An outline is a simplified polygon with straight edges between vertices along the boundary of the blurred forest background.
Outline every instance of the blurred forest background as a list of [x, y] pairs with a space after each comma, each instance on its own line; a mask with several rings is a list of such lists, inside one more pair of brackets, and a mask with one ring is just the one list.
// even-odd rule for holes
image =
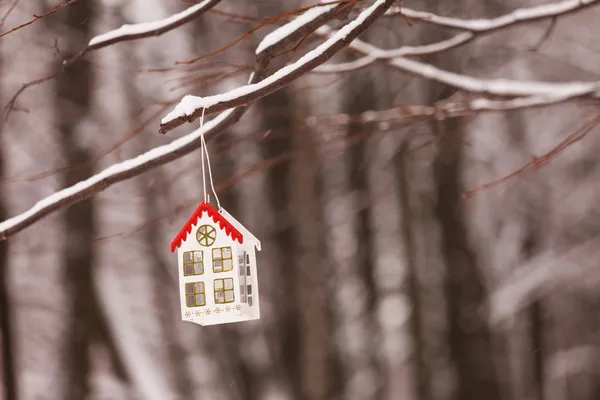
[[[600, 175], [597, 100], [573, 101], [543, 107], [442, 118], [408, 118], [402, 110], [411, 105], [432, 105], [457, 94], [457, 90], [379, 62], [349, 72], [314, 71], [253, 104], [239, 122], [208, 141], [221, 204], [264, 243], [259, 262], [262, 318], [253, 322], [206, 327], [180, 322], [176, 257], [168, 251], [170, 242], [203, 198], [199, 150], [121, 183], [44, 218], [0, 244], [0, 294], [2, 337], [0, 380], [3, 400], [174, 399], [599, 400], [600, 394]], [[316, 3], [298, 0], [224, 1], [208, 13], [162, 36], [115, 44], [88, 54], [54, 78], [27, 88], [12, 105], [10, 100], [23, 84], [60, 71], [62, 62], [83, 49], [91, 38], [127, 23], [160, 20], [192, 5], [181, 0], [79, 0], [0, 38], [0, 122], [0, 222], [25, 211], [37, 201], [113, 165], [192, 132], [197, 122], [160, 136], [159, 121], [184, 94], [210, 95], [244, 85], [254, 65], [256, 46], [267, 33], [291, 18], [289, 14], [249, 35], [230, 48], [218, 51], [266, 20]], [[568, 15], [512, 26], [480, 37], [454, 49], [417, 58], [436, 67], [477, 77], [555, 81], [592, 81], [600, 79], [600, 7], [592, 6]], [[432, 43], [451, 37], [452, 30], [404, 18], [397, 12], [379, 18], [360, 39], [385, 49]], [[403, 7], [464, 19], [494, 17], [551, 0], [404, 0]], [[61, 1], [0, 0], [1, 33], [57, 7]], [[273, 58], [269, 73], [296, 59], [323, 40], [313, 34], [296, 49]], [[354, 60], [357, 54], [343, 49], [326, 65]], [[347, 17], [349, 21], [373, 2], [361, 0]], [[175, 62], [215, 53], [195, 63], [174, 67]], [[578, 133], [583, 138], [561, 148], [561, 142]], [[339, 29], [347, 20], [339, 17], [329, 24]], [[531, 163], [551, 151], [549, 163]]]

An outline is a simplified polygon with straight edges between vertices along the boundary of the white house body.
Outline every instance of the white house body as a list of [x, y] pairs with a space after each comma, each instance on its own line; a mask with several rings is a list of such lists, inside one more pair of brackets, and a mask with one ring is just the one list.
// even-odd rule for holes
[[260, 250], [260, 242], [242, 225], [223, 209], [218, 211], [204, 201], [198, 208], [171, 244], [171, 252], [178, 248], [178, 270], [182, 320], [204, 325], [211, 325], [252, 320], [260, 318], [258, 291], [257, 266], [255, 249]]

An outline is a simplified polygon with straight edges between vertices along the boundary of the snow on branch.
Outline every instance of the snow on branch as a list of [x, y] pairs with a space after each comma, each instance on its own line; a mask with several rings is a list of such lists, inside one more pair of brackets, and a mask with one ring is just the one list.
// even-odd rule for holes
[[[390, 50], [381, 50], [377, 57], [369, 56], [365, 56], [349, 62], [334, 64], [325, 64], [318, 67], [312, 72], [325, 74], [349, 72], [364, 68], [372, 64], [378, 60], [399, 57], [428, 55], [442, 52], [459, 46], [473, 39], [476, 35], [471, 32], [463, 32], [448, 39], [427, 45], [413, 46], [404, 46]], [[317, 33], [325, 34], [328, 32], [327, 28], [317, 31]]]
[[[221, 113], [213, 119], [191, 133], [166, 145], [155, 148], [134, 158], [115, 164], [93, 176], [72, 186], [59, 191], [41, 200], [28, 210], [14, 217], [0, 223], [0, 241], [23, 230], [48, 215], [60, 209], [88, 198], [106, 189], [113, 184], [129, 179], [179, 158], [199, 148], [203, 134], [206, 140], [210, 140], [239, 120], [247, 108], [243, 103], [240, 107], [231, 108]], [[268, 58], [265, 51], [257, 56], [258, 62], [249, 80], [250, 87], [264, 78], [265, 69], [268, 65]], [[385, 10], [394, 0], [379, 0], [376, 4]], [[381, 12], [379, 7], [375, 13], [364, 24], [366, 29]], [[314, 31], [318, 25], [307, 24], [306, 28]], [[274, 49], [284, 45], [286, 41], [274, 44]], [[361, 32], [354, 32], [355, 36]], [[345, 43], [338, 48], [344, 47]]]
[[600, 0], [565, 0], [551, 4], [547, 4], [526, 8], [517, 9], [512, 12], [496, 18], [480, 19], [464, 19], [445, 17], [426, 12], [417, 11], [407, 8], [401, 8], [399, 14], [414, 20], [417, 20], [449, 28], [469, 31], [474, 32], [488, 32], [524, 22], [528, 22], [560, 16], [575, 12], [598, 4]]
[[[353, 71], [366, 67], [378, 60], [398, 57], [421, 56], [434, 54], [449, 50], [465, 44], [480, 35], [522, 24], [566, 15], [600, 3], [600, 0], [589, 0], [585, 1], [573, 0], [567, 0], [558, 3], [519, 9], [512, 12], [495, 18], [485, 19], [461, 19], [444, 17], [429, 13], [404, 8], [398, 9], [397, 13], [415, 19], [449, 28], [458, 29], [465, 31], [450, 38], [432, 44], [417, 46], [405, 46], [395, 49], [378, 52], [377, 57], [366, 56], [350, 62], [320, 66], [313, 71], [317, 73], [341, 73]], [[316, 33], [328, 32], [326, 30], [321, 30]]]
[[361, 12], [357, 18], [343, 27], [322, 44], [302, 57], [296, 62], [281, 69], [259, 83], [243, 86], [226, 93], [207, 97], [185, 96], [172, 112], [163, 118], [160, 129], [161, 133], [165, 133], [187, 122], [192, 122], [200, 116], [204, 109], [206, 114], [214, 113], [251, 102], [274, 92], [322, 64], [351, 42], [359, 35], [370, 27], [372, 23], [380, 17], [393, 4], [395, 0], [376, 0], [370, 7]]
[[[88, 45], [74, 56], [69, 59], [62, 60], [62, 69], [67, 68], [82, 58], [89, 52], [100, 49], [119, 42], [133, 40], [161, 35], [169, 31], [177, 28], [197, 18], [221, 2], [221, 0], [206, 0], [201, 3], [190, 7], [184, 11], [173, 15], [165, 19], [157, 21], [130, 25], [124, 25], [120, 28], [92, 38]], [[18, 97], [29, 88], [53, 79], [61, 73], [61, 69], [47, 76], [33, 80], [22, 85], [20, 89], [12, 96], [5, 108], [5, 115], [0, 121], [0, 125], [4, 124], [8, 118]], [[15, 30], [28, 25], [42, 18], [50, 15], [61, 9], [74, 3], [79, 0], [69, 0], [33, 20], [10, 31], [0, 35], [0, 38], [5, 35]]]
[[86, 50], [89, 51], [104, 47], [118, 42], [132, 40], [154, 36], [158, 36], [181, 26], [197, 18], [204, 13], [218, 4], [222, 0], [204, 0], [204, 1], [188, 8], [165, 19], [156, 21], [136, 24], [126, 24], [117, 29], [95, 37], [91, 39]]
[[255, 52], [257, 55], [276, 46], [283, 41], [291, 42], [297, 39], [295, 34], [299, 33], [305, 35], [310, 32], [305, 32], [303, 28], [310, 24], [313, 25], [318, 20], [327, 21], [329, 17], [341, 8], [348, 7], [347, 3], [334, 3], [315, 7], [308, 10], [303, 14], [285, 25], [278, 28], [264, 37], [257, 47]]
[[[600, 97], [600, 81], [555, 83], [551, 82], [499, 79], [481, 79], [462, 74], [447, 71], [426, 63], [402, 57], [389, 58], [388, 52], [358, 39], [348, 44], [351, 48], [373, 59], [382, 60], [389, 65], [407, 73], [426, 79], [436, 81], [466, 92], [482, 95], [489, 95], [502, 97], [523, 96], [547, 96], [554, 99], [559, 98], [568, 98], [588, 96], [596, 98]], [[333, 37], [338, 33], [327, 27], [320, 27], [317, 33]]]
[[97, 174], [72, 186], [59, 191], [50, 196], [45, 198], [23, 213], [0, 223], [0, 241], [24, 229], [52, 212], [90, 197], [95, 194], [106, 189], [113, 184], [136, 176], [157, 166], [163, 165], [189, 153], [200, 147], [200, 139], [203, 134], [213, 136], [235, 123], [239, 117], [235, 114], [238, 109], [231, 109], [222, 113], [193, 132], [168, 144], [153, 149], [137, 157], [111, 166]]

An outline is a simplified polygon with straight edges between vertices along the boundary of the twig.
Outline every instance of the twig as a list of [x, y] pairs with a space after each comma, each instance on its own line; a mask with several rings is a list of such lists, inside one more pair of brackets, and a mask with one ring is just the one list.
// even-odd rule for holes
[[553, 17], [548, 27], [545, 31], [543, 35], [538, 41], [530, 50], [531, 51], [539, 51], [541, 48], [547, 41], [550, 38], [556, 27], [558, 18], [557, 17]]
[[13, 11], [20, 0], [14, 0], [7, 12], [5, 14], [0, 21], [0, 28], [3, 27], [8, 17], [12, 12]]
[[[1, 38], [11, 33], [30, 25], [39, 20], [43, 18], [53, 14], [62, 9], [73, 4], [79, 0], [70, 0], [66, 2], [58, 5], [50, 10], [39, 16], [35, 15], [34, 14], [33, 19], [14, 28], [4, 33], [0, 34], [0, 38]], [[2, 22], [4, 24], [4, 17]], [[16, 0], [15, 3], [16, 5]], [[10, 14], [10, 9], [9, 12]]]
[[28, 82], [22, 85], [6, 104], [4, 116], [0, 122], [0, 127], [2, 127], [8, 120], [10, 114], [14, 108], [14, 105], [18, 97], [26, 90], [31, 87], [48, 81], [58, 76], [59, 72], [58, 72], [51, 75]]
[[580, 141], [594, 128], [600, 123], [600, 116], [597, 116], [591, 123], [580, 130], [570, 135], [550, 151], [539, 157], [533, 157], [532, 160], [517, 170], [499, 179], [489, 182], [478, 187], [463, 193], [463, 198], [467, 199], [471, 198], [485, 190], [492, 188], [505, 183], [510, 180], [519, 176], [531, 169], [538, 170], [554, 159], [568, 147]]

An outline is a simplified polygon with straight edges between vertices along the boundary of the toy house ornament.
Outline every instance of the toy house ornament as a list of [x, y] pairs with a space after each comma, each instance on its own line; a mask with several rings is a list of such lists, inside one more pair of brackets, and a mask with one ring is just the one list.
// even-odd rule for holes
[[182, 320], [196, 323], [204, 326], [260, 319], [258, 291], [257, 268], [255, 249], [261, 250], [260, 241], [240, 223], [222, 208], [218, 211], [206, 202], [202, 202], [171, 244], [171, 252], [177, 250], [181, 312]]

